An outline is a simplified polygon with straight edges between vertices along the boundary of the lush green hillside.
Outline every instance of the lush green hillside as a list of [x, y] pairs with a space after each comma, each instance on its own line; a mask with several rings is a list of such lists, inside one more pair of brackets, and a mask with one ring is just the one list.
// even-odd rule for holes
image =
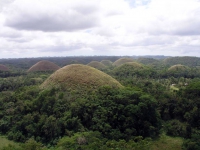
[[[125, 60], [119, 63], [119, 66], [111, 66], [107, 67], [101, 71], [92, 67], [80, 64], [72, 64], [82, 62], [85, 64], [92, 61], [111, 60], [113, 62], [120, 57], [93, 57], [78, 57], [56, 58], [48, 58], [59, 64], [69, 64], [59, 69], [53, 73], [48, 71], [44, 72], [41, 71], [28, 73], [23, 70], [35, 61], [42, 58], [11, 60], [7, 59], [3, 60], [12, 71], [6, 72], [0, 72], [0, 136], [0, 150], [55, 150], [78, 149], [82, 150], [99, 149], [105, 150], [110, 149], [133, 150], [156, 150], [160, 149], [173, 150], [199, 150], [200, 148], [200, 79], [200, 68], [179, 63], [172, 65], [161, 60], [157, 61], [150, 59], [138, 59], [138, 61], [129, 60]], [[11, 141], [22, 142], [15, 145]], [[15, 65], [19, 69], [13, 69]], [[183, 57], [186, 58], [197, 58], [195, 57]], [[104, 62], [111, 63], [109, 61]], [[7, 139], [1, 136], [7, 137]]]
[[200, 66], [200, 58], [198, 57], [192, 57], [186, 56], [188, 57], [173, 57], [167, 58], [164, 60], [163, 60], [165, 64], [170, 66], [174, 65], [179, 64], [187, 66], [192, 66], [190, 67], [194, 66], [192, 67], [196, 66]]
[[139, 63], [135, 62], [129, 62], [124, 64], [123, 64], [113, 69], [112, 74], [114, 74], [116, 76], [124, 78], [129, 77], [135, 77], [139, 76], [142, 77], [146, 77], [150, 76], [153, 72], [151, 69], [151, 68], [145, 66]]
[[18, 147], [20, 146], [16, 143], [7, 139], [6, 137], [2, 136], [0, 136], [0, 150], [4, 147], [6, 147], [10, 145], [17, 147]]
[[138, 57], [137, 62], [147, 65], [156, 64], [160, 62], [162, 62], [158, 60], [153, 58], [139, 58]]

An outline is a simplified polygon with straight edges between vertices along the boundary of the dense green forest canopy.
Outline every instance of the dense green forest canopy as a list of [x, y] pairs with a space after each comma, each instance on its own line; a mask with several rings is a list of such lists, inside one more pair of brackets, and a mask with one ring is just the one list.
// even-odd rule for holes
[[[13, 149], [18, 150], [32, 149], [35, 150], [45, 149], [54, 150], [79, 149], [83, 150], [90, 149], [112, 149], [133, 150], [162, 149], [164, 146], [167, 149], [175, 149], [196, 150], [200, 149], [200, 78], [200, 71], [198, 62], [199, 58], [195, 57], [173, 57], [165, 59], [161, 59], [149, 57], [142, 58], [134, 57], [130, 57], [128, 63], [124, 61], [118, 66], [109, 65], [101, 71], [86, 65], [92, 61], [105, 62], [105, 64], [110, 64], [125, 57], [115, 56], [96, 56], [92, 57], [33, 58], [11, 59], [1, 59], [0, 63], [7, 66], [11, 71], [0, 71], [0, 137], [4, 142], [8, 139], [17, 142], [13, 144], [5, 146], [0, 145], [0, 149], [7, 150]], [[42, 60], [48, 60], [62, 67], [56, 71], [40, 71], [27, 73], [28, 68]]]

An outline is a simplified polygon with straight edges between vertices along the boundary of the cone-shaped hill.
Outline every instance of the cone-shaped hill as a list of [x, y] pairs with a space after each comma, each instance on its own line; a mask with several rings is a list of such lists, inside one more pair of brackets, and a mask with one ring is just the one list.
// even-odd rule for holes
[[100, 62], [106, 66], [112, 66], [112, 61], [108, 60], [103, 60]]
[[186, 76], [190, 74], [191, 73], [191, 69], [189, 67], [179, 64], [175, 65], [174, 65], [170, 67], [167, 71], [167, 74], [170, 75], [177, 77], [180, 76]]
[[91, 62], [87, 64], [87, 65], [97, 69], [102, 69], [106, 68], [106, 66], [100, 62], [96, 61], [91, 61]]
[[46, 60], [42, 60], [44, 61], [40, 61], [31, 67], [27, 72], [31, 72], [44, 71], [55, 71], [59, 69], [60, 69], [60, 67], [54, 63]]
[[0, 64], [0, 71], [9, 71], [9, 69], [4, 65]]
[[179, 64], [171, 66], [168, 70], [168, 72], [177, 72], [188, 71], [190, 68], [186, 66]]
[[113, 66], [119, 66], [128, 62], [133, 62], [133, 59], [129, 58], [121, 58], [117, 60], [113, 63]]
[[117, 67], [113, 70], [113, 74], [117, 76], [124, 77], [142, 76], [145, 77], [143, 76], [147, 76], [151, 74], [152, 72], [152, 70], [150, 68], [143, 65], [139, 63], [135, 62], [130, 62], [123, 64]]
[[58, 70], [51, 75], [41, 86], [42, 89], [46, 89], [54, 87], [57, 88], [68, 91], [81, 91], [86, 93], [88, 91], [95, 91], [98, 87], [107, 85], [114, 88], [122, 88], [123, 86], [116, 80], [110, 76], [92, 67], [86, 65], [78, 64], [71, 64], [73, 65], [68, 65]]

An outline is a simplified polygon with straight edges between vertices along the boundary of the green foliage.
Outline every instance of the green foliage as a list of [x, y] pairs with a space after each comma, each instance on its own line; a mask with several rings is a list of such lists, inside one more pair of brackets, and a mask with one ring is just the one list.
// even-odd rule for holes
[[90, 132], [92, 131], [88, 132], [77, 133], [70, 137], [64, 137], [61, 139], [59, 141], [56, 147], [60, 150], [77, 149], [86, 150], [90, 149], [95, 150], [112, 149], [131, 150], [148, 150], [151, 145], [151, 139], [144, 139], [141, 137], [135, 137], [134, 139], [127, 142], [124, 140], [120, 140], [118, 141], [114, 140], [110, 140], [103, 138], [103, 136], [98, 132]]
[[[199, 80], [200, 74], [200, 68], [194, 64], [190, 65], [192, 60], [188, 57], [187, 58], [161, 62], [151, 59], [143, 59], [137, 60], [146, 64], [146, 66], [131, 61], [132, 68], [126, 64], [116, 68], [110, 66], [103, 70], [118, 79], [117, 81], [95, 70], [91, 70], [87, 68], [77, 69], [72, 68], [68, 70], [67, 75], [65, 71], [61, 72], [60, 77], [55, 79], [55, 82], [48, 82], [42, 91], [38, 86], [50, 75], [50, 72], [25, 73], [22, 69], [26, 69], [40, 60], [32, 60], [21, 59], [17, 61], [13, 60], [10, 62], [5, 61], [8, 66], [16, 71], [12, 72], [0, 72], [0, 90], [0, 133], [7, 136], [10, 140], [22, 142], [25, 144], [13, 145], [5, 145], [2, 149], [19, 149], [23, 150], [28, 149], [47, 149], [44, 145], [53, 150], [72, 149], [154, 149], [181, 149], [182, 139], [177, 137], [185, 137], [182, 149], [199, 149], [199, 140], [200, 123], [199, 119], [200, 113], [200, 84]], [[86, 64], [95, 58], [83, 58], [56, 59], [48, 58], [63, 66], [73, 61], [77, 61]], [[158, 138], [158, 134], [162, 131], [173, 137], [166, 136]], [[179, 63], [185, 59], [189, 60], [185, 64]], [[177, 65], [168, 70], [173, 63], [183, 65]], [[175, 88], [170, 88], [173, 83], [178, 90], [174, 90]], [[101, 61], [103, 57], [99, 57], [96, 61]], [[118, 58], [114, 56], [111, 60], [114, 61]], [[94, 78], [90, 78], [91, 73]], [[49, 81], [54, 80], [49, 77]], [[76, 75], [80, 75], [78, 79]], [[118, 81], [124, 85], [123, 87]], [[120, 71], [115, 71], [120, 68]]]
[[171, 136], [182, 137], [186, 137], [186, 126], [183, 122], [182, 124], [179, 120], [171, 120], [167, 122], [166, 121], [165, 127], [164, 127], [166, 131], [166, 134]]
[[200, 66], [200, 58], [196, 57], [184, 56], [186, 57], [171, 57], [164, 60], [164, 62], [166, 65], [170, 65], [170, 66], [178, 64], [186, 65], [187, 66], [192, 66], [190, 67], [195, 66]]
[[120, 139], [131, 140], [134, 136], [153, 137], [158, 135], [160, 127], [159, 115], [156, 109], [158, 103], [152, 97], [141, 92], [130, 89], [114, 89], [108, 86], [99, 88], [97, 94], [88, 96], [88, 98], [79, 98], [74, 100], [73, 95], [69, 97], [70, 93], [65, 93], [65, 94], [54, 88], [49, 90], [39, 91], [38, 87], [21, 88], [12, 94], [9, 98], [8, 102], [1, 106], [1, 110], [5, 115], [1, 116], [0, 125], [0, 131], [3, 133], [7, 133], [9, 139], [23, 142], [32, 137], [41, 142], [55, 144], [59, 138], [65, 135], [70, 135], [73, 133], [87, 130], [100, 131], [105, 138], [117, 140]]
[[161, 134], [159, 138], [155, 140], [153, 140], [150, 148], [152, 150], [181, 150], [183, 149], [182, 146], [184, 139], [180, 137], [174, 137], [168, 136], [164, 134]]
[[122, 78], [126, 78], [130, 77], [128, 78], [137, 77], [146, 77], [153, 76], [155, 73], [156, 72], [152, 69], [148, 67], [142, 65], [135, 62], [130, 62], [119, 66], [112, 70], [114, 71], [110, 72], [115, 76]]
[[199, 150], [200, 148], [200, 132], [196, 133], [194, 133], [191, 138], [187, 139], [183, 142], [183, 149], [186, 150]]
[[5, 149], [5, 147], [10, 147], [10, 150], [15, 150], [13, 149], [15, 148], [11, 149], [13, 148], [11, 147], [16, 147], [16, 149], [19, 148], [19, 144], [16, 143], [12, 141], [9, 141], [6, 137], [2, 136], [0, 136], [0, 150]]

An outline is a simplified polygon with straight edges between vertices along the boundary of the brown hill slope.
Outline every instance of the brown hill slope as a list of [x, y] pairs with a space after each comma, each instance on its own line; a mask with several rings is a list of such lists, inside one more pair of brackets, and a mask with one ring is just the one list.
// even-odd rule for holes
[[41, 61], [40, 61], [31, 67], [27, 72], [43, 71], [55, 71], [61, 68], [57, 65], [49, 61], [45, 60]]
[[108, 60], [103, 60], [100, 62], [106, 66], [112, 66], [112, 61]]
[[97, 69], [102, 69], [106, 68], [106, 66], [100, 62], [96, 61], [92, 61], [86, 65], [93, 67]]
[[4, 65], [0, 64], [0, 71], [9, 71], [9, 69]]
[[117, 60], [113, 63], [113, 66], [119, 66], [128, 62], [133, 62], [133, 59], [129, 58], [121, 58]]
[[172, 71], [185, 71], [189, 69], [189, 67], [179, 64], [175, 65], [172, 66], [167, 70], [171, 72]]
[[71, 64], [73, 65], [68, 65], [58, 70], [49, 77], [41, 86], [42, 89], [50, 88], [54, 87], [69, 91], [74, 90], [80, 90], [84, 92], [89, 90], [90, 92], [91, 90], [93, 91], [98, 88], [98, 87], [107, 85], [112, 87], [115, 88], [119, 88], [123, 87], [119, 82], [110, 76], [92, 67], [80, 64]]

